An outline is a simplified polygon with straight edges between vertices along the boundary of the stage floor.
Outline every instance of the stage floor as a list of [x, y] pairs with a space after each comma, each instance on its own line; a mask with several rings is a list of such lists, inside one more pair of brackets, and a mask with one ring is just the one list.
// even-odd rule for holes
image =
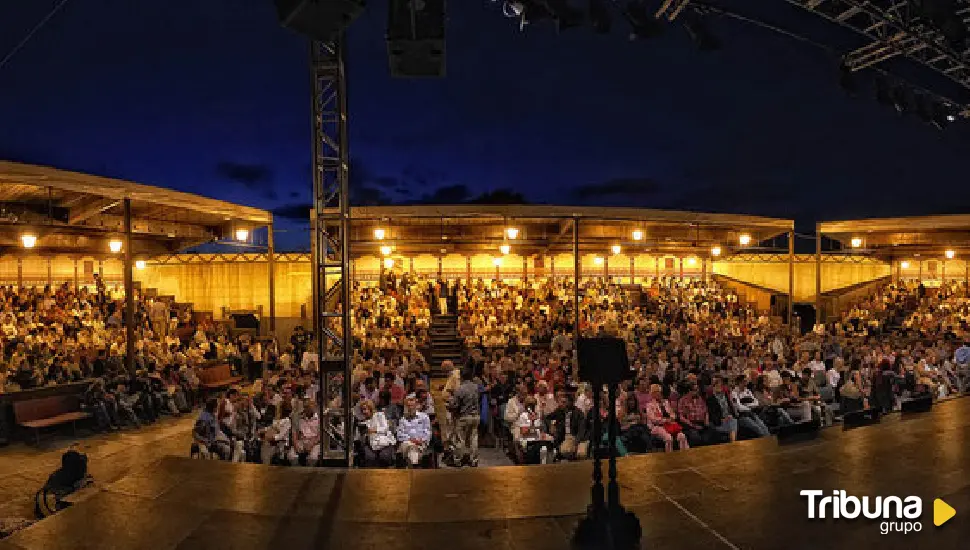
[[[97, 495], [0, 543], [0, 550], [116, 549], [323, 548], [346, 549], [512, 549], [537, 550], [565, 548], [588, 503], [591, 462], [534, 467], [503, 467], [438, 471], [297, 469], [168, 458], [106, 486]], [[832, 428], [812, 442], [781, 446], [772, 438], [668, 454], [649, 454], [619, 460], [623, 504], [639, 516], [643, 530], [643, 548], [815, 549], [820, 548], [966, 548], [970, 535], [970, 398], [937, 404], [931, 412], [911, 417], [888, 416], [881, 424], [845, 432]], [[807, 501], [798, 491], [843, 489], [853, 496], [918, 496], [923, 498], [922, 532], [881, 535], [879, 520], [807, 520]], [[940, 528], [933, 526], [933, 501], [941, 497], [958, 511], [956, 517]]]

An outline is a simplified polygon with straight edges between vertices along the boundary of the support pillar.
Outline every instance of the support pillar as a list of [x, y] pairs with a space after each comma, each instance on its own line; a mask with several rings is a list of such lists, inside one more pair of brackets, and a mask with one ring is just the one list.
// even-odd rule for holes
[[556, 255], [552, 255], [551, 257], [550, 255], [550, 272], [553, 279], [556, 277], [555, 256]]
[[443, 263], [442, 256], [439, 254], [437, 257], [437, 277], [439, 281], [443, 280]]
[[52, 257], [48, 256], [46, 259], [47, 275], [47, 284], [49, 287], [53, 287], [52, 264]]
[[18, 291], [23, 288], [23, 258], [18, 256], [17, 261], [17, 281]]
[[821, 258], [822, 238], [820, 230], [820, 224], [816, 224], [816, 268], [815, 272], [816, 278], [815, 301], [816, 319], [816, 323], [822, 320], [821, 303], [822, 298], [821, 295]]
[[523, 255], [522, 262], [522, 280], [523, 282], [527, 281], [528, 261], [528, 257], [524, 256]]
[[79, 288], [79, 262], [78, 258], [74, 258], [73, 265], [73, 279], [75, 292], [78, 292]]
[[133, 375], [135, 368], [135, 342], [133, 264], [131, 208], [131, 198], [124, 198], [124, 263], [123, 267], [124, 281], [125, 303], [126, 349], [125, 365], [129, 373]]
[[630, 283], [631, 285], [635, 284], [635, 258], [632, 254], [630, 257]]
[[604, 280], [608, 283], [610, 282], [609, 267], [609, 256], [604, 256], [603, 269], [603, 274]]
[[679, 276], [681, 283], [684, 279], [684, 261], [683, 257], [679, 257]]
[[276, 307], [275, 284], [275, 258], [274, 235], [274, 226], [271, 222], [268, 226], [268, 240], [267, 244], [268, 252], [268, 278], [269, 300], [269, 330], [275, 334], [276, 326]]
[[789, 327], [789, 333], [793, 329], [792, 325], [793, 321], [793, 300], [794, 278], [794, 230], [788, 232], [788, 255], [789, 271], [788, 294], [787, 320]]
[[409, 271], [411, 275], [415, 275], [414, 263], [414, 259], [412, 255], [408, 260], [409, 262]]
[[579, 218], [574, 218], [573, 229], [573, 246], [574, 268], [574, 349], [578, 344], [578, 340], [580, 336], [580, 289], [581, 267], [579, 231]]
[[918, 259], [918, 281], [921, 285], [923, 281], [922, 276], [922, 263], [923, 263], [922, 259]]
[[660, 260], [661, 260], [660, 256], [656, 256], [658, 257], [655, 257], [655, 273], [656, 279], [658, 279], [659, 281], [660, 275]]

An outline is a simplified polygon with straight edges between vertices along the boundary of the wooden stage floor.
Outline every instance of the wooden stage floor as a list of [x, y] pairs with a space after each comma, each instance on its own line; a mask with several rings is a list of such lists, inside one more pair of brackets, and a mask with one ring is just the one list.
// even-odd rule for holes
[[[534, 550], [568, 548], [570, 537], [588, 502], [591, 463], [430, 471], [298, 469], [168, 458], [106, 486], [95, 497], [0, 542], [0, 550], [119, 549], [321, 549], [511, 549]], [[773, 438], [673, 453], [636, 456], [619, 460], [623, 504], [638, 514], [644, 532], [643, 548], [709, 549], [924, 548], [966, 548], [970, 540], [970, 398], [937, 404], [931, 412], [911, 417], [888, 417], [879, 425], [849, 431], [827, 430], [815, 441], [780, 447]], [[878, 520], [808, 520], [806, 499], [798, 494], [804, 489], [843, 490], [855, 496], [921, 496], [924, 502], [920, 533], [881, 535]], [[957, 510], [957, 516], [939, 529], [933, 525], [933, 498], [942, 498]]]

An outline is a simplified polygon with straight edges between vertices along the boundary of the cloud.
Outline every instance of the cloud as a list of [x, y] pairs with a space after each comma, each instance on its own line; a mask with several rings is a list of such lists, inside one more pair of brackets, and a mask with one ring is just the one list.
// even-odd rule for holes
[[470, 192], [467, 186], [463, 184], [455, 184], [437, 188], [430, 193], [423, 195], [418, 202], [425, 204], [456, 204], [464, 202], [469, 198]]
[[289, 193], [289, 197], [292, 199], [296, 199], [300, 197], [301, 195], [301, 193], [297, 191], [292, 191]]
[[309, 222], [312, 203], [291, 203], [272, 209], [274, 217], [292, 221]]
[[278, 195], [274, 185], [274, 172], [269, 166], [258, 164], [250, 164], [227, 161], [220, 161], [216, 167], [217, 174], [224, 179], [239, 184], [246, 189], [252, 192], [257, 193], [265, 200], [276, 200]]
[[614, 198], [632, 198], [653, 195], [660, 191], [661, 187], [655, 180], [648, 178], [616, 178], [598, 183], [581, 185], [573, 188], [572, 193], [575, 198], [580, 200]]
[[529, 202], [522, 193], [513, 190], [508, 188], [502, 188], [492, 191], [488, 191], [468, 201], [469, 203], [478, 204], [491, 204], [496, 205], [519, 204], [526, 204]]
[[398, 178], [390, 176], [381, 176], [372, 179], [370, 182], [379, 187], [387, 189], [391, 189], [400, 186], [403, 182]]
[[375, 187], [365, 186], [360, 186], [355, 188], [351, 187], [351, 204], [354, 206], [378, 206], [391, 204], [393, 202], [382, 190]]

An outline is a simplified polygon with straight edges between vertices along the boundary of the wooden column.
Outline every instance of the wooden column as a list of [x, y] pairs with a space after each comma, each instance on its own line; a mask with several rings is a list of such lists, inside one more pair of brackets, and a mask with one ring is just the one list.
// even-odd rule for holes
[[79, 259], [75, 257], [73, 263], [74, 273], [73, 271], [74, 276], [73, 279], [75, 292], [79, 291]]
[[684, 261], [683, 257], [678, 257], [679, 263], [679, 277], [682, 282], [684, 279]]
[[23, 288], [23, 258], [18, 256], [17, 261], [17, 281], [18, 291]]
[[135, 366], [134, 360], [135, 352], [134, 301], [133, 268], [131, 198], [124, 198], [124, 267], [125, 314], [126, 336], [126, 351], [125, 364], [129, 374], [134, 374]]
[[822, 244], [820, 228], [820, 224], [816, 224], [816, 294], [815, 298], [816, 324], [821, 320], [822, 311], [821, 313], [821, 287], [821, 250]]
[[415, 272], [414, 265], [414, 260], [413, 256], [408, 259], [409, 263], [409, 271], [413, 276]]
[[274, 333], [276, 329], [276, 310], [275, 287], [275, 258], [274, 235], [274, 226], [271, 222], [267, 228], [268, 234], [267, 246], [268, 252], [268, 281], [269, 303], [269, 330]]
[[608, 283], [610, 278], [609, 273], [609, 256], [604, 256], [603, 269], [603, 276], [607, 283]]
[[[467, 284], [471, 284], [472, 275], [471, 274], [471, 258], [470, 256], [466, 256], [466, 280]], [[413, 265], [413, 260], [412, 262], [412, 267]]]
[[580, 291], [581, 267], [580, 251], [579, 230], [579, 218], [574, 218], [573, 231], [574, 280], [574, 350], [578, 342], [580, 334]]
[[528, 258], [525, 256], [523, 256], [522, 263], [522, 280], [523, 282], [527, 280], [528, 262]]
[[922, 264], [923, 262], [921, 258], [918, 261], [918, 281], [921, 285], [923, 280], [922, 277]]
[[655, 260], [655, 275], [658, 280], [660, 277], [660, 263], [661, 257], [656, 255]]
[[555, 278], [556, 274], [555, 267], [555, 255], [551, 255], [553, 256], [550, 256], [550, 272], [552, 277]]
[[46, 259], [47, 273], [47, 284], [49, 287], [53, 287], [52, 264], [52, 257], [48, 256]]
[[790, 333], [792, 331], [793, 315], [793, 300], [794, 278], [794, 230], [788, 232], [788, 252], [789, 272], [788, 295], [788, 299], [787, 316]]
[[438, 280], [443, 280], [443, 259], [440, 253], [437, 257], [437, 276]]

